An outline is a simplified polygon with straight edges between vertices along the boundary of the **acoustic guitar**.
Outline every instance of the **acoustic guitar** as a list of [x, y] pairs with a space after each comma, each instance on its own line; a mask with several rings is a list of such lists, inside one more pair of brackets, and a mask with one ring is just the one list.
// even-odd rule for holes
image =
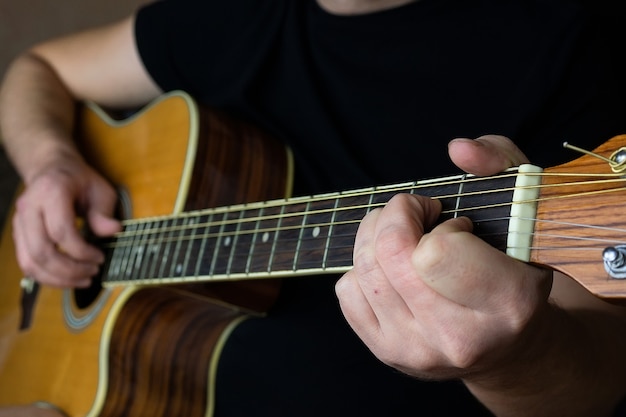
[[527, 164], [487, 178], [461, 175], [304, 197], [290, 198], [293, 164], [289, 149], [257, 129], [200, 106], [182, 91], [165, 95], [130, 118], [117, 120], [92, 104], [80, 108], [75, 139], [85, 158], [118, 188], [123, 230], [113, 237], [96, 241], [107, 258], [93, 286], [85, 290], [63, 290], [41, 287], [24, 279], [15, 259], [9, 221], [3, 230], [0, 251], [2, 289], [0, 293], [0, 407], [41, 402], [56, 406], [70, 416], [186, 416], [212, 416], [214, 406], [213, 389], [220, 352], [233, 329], [249, 316], [263, 314], [277, 295], [280, 278], [345, 272], [351, 268], [353, 242], [359, 222], [368, 211], [384, 205], [396, 193], [415, 193], [439, 199], [443, 207], [442, 219], [465, 215], [474, 221], [476, 235], [518, 259], [552, 268], [570, 276], [595, 295], [612, 301], [626, 296], [626, 221], [621, 216], [626, 198], [624, 171], [626, 135], [614, 137], [589, 154], [563, 165], [543, 170]]

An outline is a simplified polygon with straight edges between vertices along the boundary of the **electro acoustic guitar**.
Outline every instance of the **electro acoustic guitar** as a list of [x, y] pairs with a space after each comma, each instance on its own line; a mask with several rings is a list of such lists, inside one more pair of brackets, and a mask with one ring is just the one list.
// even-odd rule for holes
[[626, 297], [626, 221], [622, 216], [626, 202], [625, 178], [626, 136], [613, 137], [593, 152], [564, 165], [543, 170], [527, 164], [487, 178], [463, 175], [306, 197], [290, 198], [293, 165], [288, 149], [256, 129], [199, 106], [183, 92], [173, 92], [162, 97], [132, 117], [117, 121], [95, 106], [83, 106], [78, 118], [76, 141], [87, 160], [118, 188], [124, 228], [116, 236], [95, 242], [106, 252], [106, 262], [90, 290], [61, 290], [35, 285], [24, 279], [15, 260], [10, 221], [5, 226], [0, 244], [0, 407], [45, 402], [61, 409], [69, 416], [197, 417], [213, 415], [213, 390], [216, 368], [222, 347], [234, 327], [248, 316], [262, 314], [273, 302], [281, 278], [346, 272], [351, 266], [353, 242], [360, 219], [372, 209], [383, 205], [396, 193], [415, 193], [439, 199], [443, 207], [442, 219], [466, 215], [475, 223], [475, 234], [519, 260], [551, 267], [572, 277], [592, 293], [607, 300]]

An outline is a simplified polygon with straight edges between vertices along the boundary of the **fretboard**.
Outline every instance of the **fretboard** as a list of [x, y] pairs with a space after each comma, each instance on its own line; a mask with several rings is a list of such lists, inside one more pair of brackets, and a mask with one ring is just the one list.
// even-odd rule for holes
[[353, 244], [360, 220], [370, 211], [383, 206], [394, 194], [403, 193], [417, 194], [440, 199], [443, 209], [440, 221], [457, 216], [468, 216], [474, 223], [474, 233], [498, 249], [505, 250], [514, 189], [517, 175], [515, 169], [494, 177], [480, 178], [466, 175], [321, 195], [210, 209], [169, 216], [125, 221], [124, 230], [104, 244], [106, 260], [102, 275], [103, 285], [142, 284], [155, 284], [279, 277], [345, 272], [351, 268]]

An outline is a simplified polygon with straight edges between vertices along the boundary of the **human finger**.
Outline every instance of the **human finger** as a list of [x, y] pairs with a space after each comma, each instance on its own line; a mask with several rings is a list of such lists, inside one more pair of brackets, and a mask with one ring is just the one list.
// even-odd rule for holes
[[39, 282], [48, 285], [58, 287], [83, 287], [89, 285], [91, 276], [97, 273], [98, 267], [94, 264], [76, 262], [58, 250], [55, 244], [47, 236], [40, 216], [33, 212], [27, 212], [15, 213], [13, 221], [13, 238], [15, 243], [16, 257], [21, 268], [26, 275], [35, 279]]
[[527, 306], [528, 310], [519, 312], [523, 315], [531, 313], [532, 308], [547, 298], [550, 288], [549, 272], [520, 262], [495, 249], [471, 233], [471, 222], [463, 217], [447, 221], [436, 227], [420, 241], [420, 245], [413, 254], [413, 264], [427, 285], [441, 295], [459, 304], [477, 311], [486, 311], [497, 312], [509, 308], [518, 309], [522, 306]]
[[409, 311], [402, 306], [402, 300], [389, 283], [386, 275], [388, 271], [383, 270], [380, 261], [380, 255], [377, 251], [378, 241], [377, 231], [380, 218], [385, 214], [385, 208], [372, 211], [362, 219], [355, 238], [352, 274], [349, 275], [359, 287], [359, 291], [367, 305], [376, 318], [377, 322], [388, 321], [400, 314], [405, 314]]
[[[414, 266], [411, 261], [413, 253], [424, 235], [432, 226], [440, 215], [441, 207], [439, 201], [423, 197], [405, 194], [400, 194], [391, 199], [383, 209], [372, 233], [375, 237], [373, 250], [376, 255], [376, 260], [379, 267], [391, 281], [391, 286], [394, 292], [401, 294], [410, 293], [420, 295], [424, 292], [419, 291], [420, 280], [416, 279]], [[371, 288], [365, 296], [375, 295], [375, 288]], [[416, 300], [412, 300], [413, 304], [420, 305]], [[373, 303], [378, 298], [371, 297]]]
[[509, 139], [503, 136], [495, 135], [485, 135], [476, 139], [458, 138], [451, 141], [448, 146], [449, 155], [453, 162], [460, 168], [466, 172], [479, 176], [492, 175], [503, 171], [511, 167], [517, 166], [524, 163], [528, 163], [528, 159], [518, 147]]
[[375, 345], [379, 339], [380, 327], [380, 323], [375, 313], [364, 294], [358, 280], [358, 277], [354, 270], [350, 270], [339, 279], [335, 285], [335, 290], [339, 303], [340, 307], [347, 322], [359, 337], [368, 345]]
[[108, 184], [104, 183], [96, 182], [89, 190], [87, 195], [85, 215], [90, 231], [97, 236], [103, 237], [112, 235], [120, 231], [122, 227], [120, 221], [114, 217], [114, 211], [117, 200], [116, 194]]
[[61, 194], [56, 196], [48, 201], [45, 207], [41, 207], [40, 211], [44, 224], [44, 232], [59, 252], [78, 262], [82, 262], [98, 264], [104, 261], [104, 256], [101, 251], [86, 241], [81, 228], [84, 227], [79, 220], [73, 206], [73, 200]]

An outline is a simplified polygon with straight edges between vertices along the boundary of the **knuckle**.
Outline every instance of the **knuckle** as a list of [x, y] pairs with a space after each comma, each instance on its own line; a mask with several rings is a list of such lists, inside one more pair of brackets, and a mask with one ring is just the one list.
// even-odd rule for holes
[[382, 260], [395, 261], [405, 256], [406, 256], [408, 250], [413, 250], [413, 238], [408, 233], [405, 228], [395, 225], [391, 225], [380, 231], [380, 232], [375, 242], [375, 251], [378, 258]]
[[430, 234], [423, 237], [415, 252], [414, 257], [416, 267], [421, 273], [426, 274], [438, 270], [446, 263], [448, 258], [447, 254], [453, 253], [456, 249], [455, 246], [454, 237], [450, 234]]
[[378, 269], [378, 264], [375, 255], [368, 249], [370, 245], [365, 245], [355, 248], [353, 257], [354, 270], [358, 276], [365, 275], [370, 273]]
[[346, 299], [354, 292], [353, 272], [349, 271], [342, 276], [335, 284], [335, 292], [340, 301]]
[[444, 338], [444, 343], [442, 344], [444, 348], [443, 352], [450, 366], [457, 369], [471, 369], [478, 363], [481, 357], [480, 348], [476, 343], [476, 340], [470, 337], [466, 337], [458, 333], [451, 334], [447, 334]]
[[405, 362], [406, 358], [401, 356], [397, 351], [391, 351], [387, 349], [377, 349], [373, 351], [379, 359], [383, 363], [394, 368], [399, 368], [405, 366]]
[[34, 264], [45, 267], [49, 262], [52, 256], [53, 256], [54, 250], [51, 245], [40, 242], [35, 242], [30, 248], [29, 255], [32, 260]]
[[380, 361], [389, 366], [396, 368], [405, 365], [407, 360], [406, 353], [401, 351], [404, 350], [398, 347], [403, 346], [402, 341], [391, 340], [387, 339], [381, 334], [368, 346], [372, 352]]
[[68, 235], [67, 229], [64, 225], [54, 222], [48, 225], [48, 232], [49, 236], [53, 242], [58, 243], [64, 242]]

